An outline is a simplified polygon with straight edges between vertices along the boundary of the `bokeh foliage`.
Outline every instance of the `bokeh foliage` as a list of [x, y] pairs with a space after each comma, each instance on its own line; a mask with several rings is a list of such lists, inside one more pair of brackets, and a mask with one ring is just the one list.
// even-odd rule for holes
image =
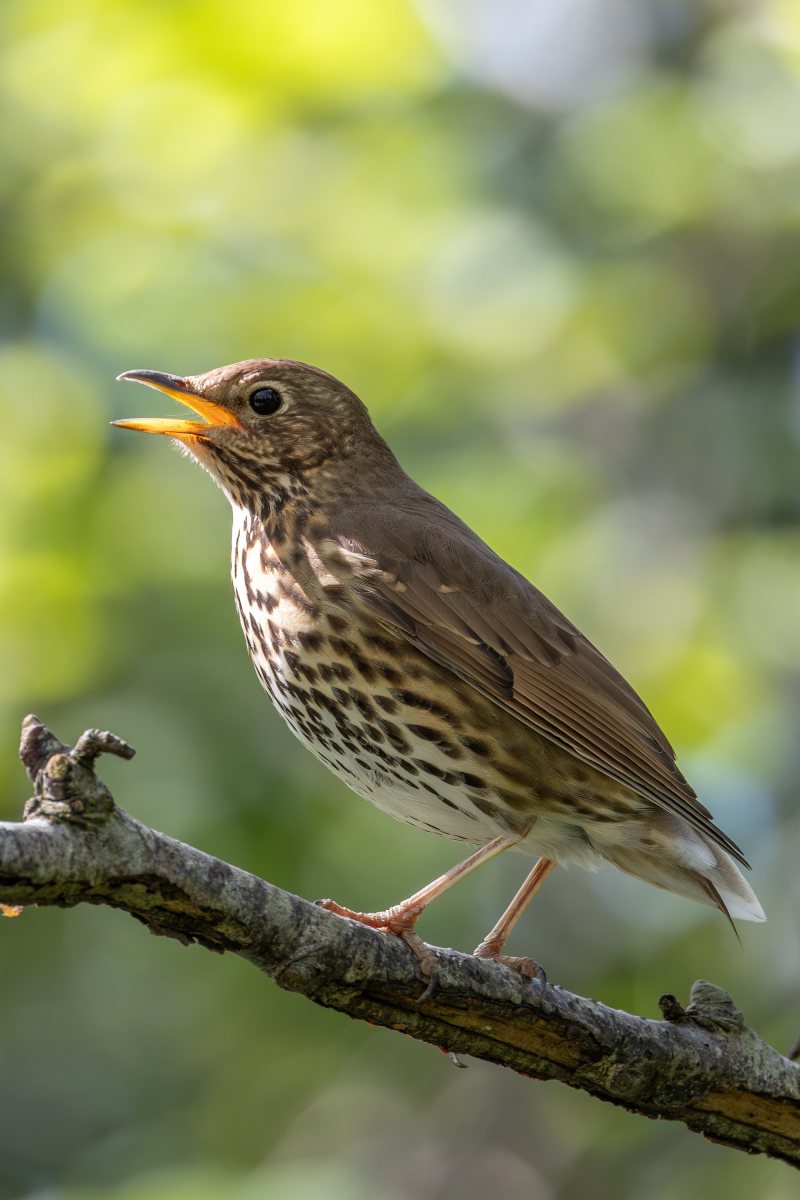
[[[227, 578], [228, 509], [209, 481], [161, 441], [108, 430], [108, 418], [165, 411], [150, 393], [112, 382], [118, 371], [142, 366], [189, 374], [255, 355], [295, 357], [337, 373], [363, 396], [406, 467], [546, 591], [633, 681], [666, 729], [702, 798], [750, 856], [769, 925], [742, 927], [742, 950], [717, 914], [618, 876], [558, 872], [514, 935], [512, 952], [534, 952], [557, 983], [649, 1016], [664, 989], [685, 997], [697, 976], [730, 988], [758, 1031], [785, 1050], [798, 1035], [797, 718], [800, 659], [797, 332], [800, 315], [800, 16], [793, 0], [584, 0], [475, 0], [297, 0], [5, 0], [0, 58], [2, 254], [0, 297], [0, 764], [4, 817], [16, 818], [27, 790], [14, 751], [20, 717], [33, 709], [67, 739], [91, 724], [112, 728], [139, 748], [133, 764], [103, 763], [117, 800], [139, 818], [300, 893], [372, 908], [398, 900], [457, 859], [457, 847], [396, 824], [351, 795], [293, 741], [261, 695], [238, 634]], [[650, 1124], [568, 1091], [475, 1064], [458, 1073], [435, 1050], [343, 1020], [278, 991], [241, 962], [155, 940], [115, 913], [34, 911], [0, 926], [0, 1196], [111, 1200], [548, 1200], [725, 1197], [776, 1200], [794, 1195], [787, 1168], [707, 1145], [680, 1127]], [[427, 913], [422, 934], [469, 950], [497, 917], [527, 866], [507, 855]]]

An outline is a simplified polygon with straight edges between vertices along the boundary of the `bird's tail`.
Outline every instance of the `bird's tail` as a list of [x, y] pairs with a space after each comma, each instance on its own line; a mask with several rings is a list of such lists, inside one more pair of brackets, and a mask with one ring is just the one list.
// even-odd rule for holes
[[670, 814], [663, 812], [658, 814], [647, 834], [630, 839], [627, 843], [603, 849], [604, 856], [620, 869], [637, 878], [661, 888], [717, 908], [729, 918], [761, 922], [767, 919], [754, 892], [729, 855], [710, 839]]

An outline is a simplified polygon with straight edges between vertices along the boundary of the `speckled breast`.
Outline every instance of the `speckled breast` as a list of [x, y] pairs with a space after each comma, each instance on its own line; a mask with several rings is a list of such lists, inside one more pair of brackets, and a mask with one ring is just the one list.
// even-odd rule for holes
[[261, 682], [294, 734], [355, 792], [402, 821], [456, 840], [478, 844], [502, 832], [520, 832], [532, 822], [530, 779], [520, 766], [514, 745], [502, 746], [498, 741], [504, 721], [495, 706], [373, 618], [349, 594], [318, 594], [293, 570], [292, 551], [269, 541], [259, 521], [245, 514], [233, 530], [232, 573], [236, 603], [248, 649]]

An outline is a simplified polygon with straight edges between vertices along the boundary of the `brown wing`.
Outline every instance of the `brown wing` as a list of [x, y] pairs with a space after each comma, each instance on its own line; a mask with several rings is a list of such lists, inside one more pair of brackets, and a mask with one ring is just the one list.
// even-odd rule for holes
[[495, 554], [462, 521], [422, 491], [400, 506], [347, 515], [348, 535], [339, 541], [376, 564], [364, 582], [362, 599], [376, 616], [402, 630], [411, 642], [552, 741], [688, 823], [747, 865], [738, 847], [718, 829], [675, 764], [674, 751], [641, 699], [603, 656], [537, 589]]

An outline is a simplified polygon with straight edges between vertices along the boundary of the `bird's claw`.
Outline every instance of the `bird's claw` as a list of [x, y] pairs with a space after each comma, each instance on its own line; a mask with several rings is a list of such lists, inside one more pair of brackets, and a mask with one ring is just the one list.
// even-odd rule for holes
[[487, 960], [497, 962], [514, 970], [531, 980], [535, 978], [539, 983], [540, 993], [542, 996], [547, 985], [547, 978], [544, 969], [534, 960], [528, 957], [509, 956], [490, 952], [479, 947], [475, 952], [475, 956]]
[[314, 902], [316, 906], [340, 916], [377, 929], [388, 929], [388, 913], [384, 912], [366, 913], [353, 910], [340, 905], [332, 899], [321, 899]]
[[424, 975], [430, 977], [430, 981], [421, 999], [427, 999], [435, 988], [437, 981], [437, 956], [411, 928], [398, 934], [417, 957]]
[[390, 910], [372, 913], [358, 912], [347, 908], [330, 899], [316, 900], [316, 906], [380, 931], [394, 934], [403, 940], [417, 957], [424, 975], [432, 978], [424, 994], [425, 998], [435, 988], [437, 959], [435, 954], [413, 930], [421, 910], [410, 908], [406, 911]]

